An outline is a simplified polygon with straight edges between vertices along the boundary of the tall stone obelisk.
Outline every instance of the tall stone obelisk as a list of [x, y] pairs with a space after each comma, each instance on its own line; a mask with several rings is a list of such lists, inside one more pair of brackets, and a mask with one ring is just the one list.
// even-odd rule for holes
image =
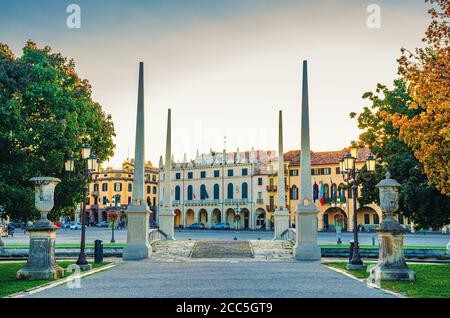
[[309, 125], [309, 112], [308, 89], [307, 61], [303, 61], [303, 75], [301, 125], [301, 184], [300, 198], [296, 213], [296, 242], [293, 251], [294, 258], [298, 260], [312, 261], [321, 259], [321, 250], [317, 243], [317, 215], [318, 211], [313, 201], [313, 196], [311, 174], [310, 130]]
[[167, 235], [167, 240], [174, 240], [174, 219], [175, 215], [174, 211], [172, 207], [171, 196], [171, 174], [172, 166], [171, 143], [171, 108], [168, 111], [167, 127], [166, 150], [164, 168], [163, 195], [163, 205], [159, 213], [159, 227], [161, 231]]
[[136, 260], [148, 258], [151, 253], [151, 248], [148, 241], [149, 229], [149, 223], [150, 211], [144, 198], [145, 152], [145, 128], [144, 105], [144, 64], [140, 61], [139, 70], [139, 79], [138, 96], [135, 145], [134, 174], [134, 178], [132, 200], [126, 211], [128, 216], [127, 245], [124, 250], [123, 255], [123, 260]]
[[274, 221], [275, 225], [274, 236], [274, 240], [278, 240], [282, 239], [281, 236], [285, 231], [289, 229], [289, 212], [286, 206], [285, 193], [284, 162], [283, 139], [282, 111], [280, 109], [279, 114], [279, 138], [278, 161], [278, 180], [277, 203], [278, 206], [274, 214]]

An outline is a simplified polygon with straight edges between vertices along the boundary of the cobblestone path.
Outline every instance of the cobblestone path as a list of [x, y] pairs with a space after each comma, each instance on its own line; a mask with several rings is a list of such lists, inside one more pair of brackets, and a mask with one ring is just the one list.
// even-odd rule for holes
[[249, 258], [253, 257], [252, 248], [249, 241], [198, 241], [195, 245], [191, 257], [194, 258]]

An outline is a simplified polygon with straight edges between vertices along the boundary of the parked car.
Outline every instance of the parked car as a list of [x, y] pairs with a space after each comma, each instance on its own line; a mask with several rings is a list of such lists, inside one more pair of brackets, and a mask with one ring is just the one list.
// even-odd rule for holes
[[70, 229], [73, 230], [81, 230], [82, 228], [82, 224], [79, 222], [71, 222], [72, 224], [70, 225]]
[[218, 223], [214, 224], [211, 228], [217, 230], [229, 230], [231, 228], [229, 224], [230, 223]]
[[96, 227], [107, 228], [109, 225], [109, 223], [105, 221], [102, 221], [100, 222], [95, 225]]
[[189, 229], [204, 229], [205, 227], [206, 226], [202, 223], [193, 223], [195, 224], [191, 224], [189, 227]]
[[73, 222], [70, 222], [62, 224], [61, 228], [65, 229], [69, 229], [71, 225]]

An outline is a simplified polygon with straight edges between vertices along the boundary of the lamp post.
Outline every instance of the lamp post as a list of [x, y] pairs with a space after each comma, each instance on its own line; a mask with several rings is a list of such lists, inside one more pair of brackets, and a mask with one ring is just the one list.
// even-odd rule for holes
[[118, 218], [118, 207], [120, 207], [119, 197], [117, 194], [114, 198], [114, 208], [113, 212], [111, 216], [112, 224], [112, 236], [110, 242], [111, 243], [115, 243], [115, 226], [116, 218]]
[[4, 241], [2, 239], [4, 228], [3, 215], [4, 211], [2, 206], [0, 206], [0, 254], [2, 253], [4, 246]]
[[[352, 184], [351, 188], [352, 192], [353, 204], [353, 222], [354, 244], [353, 252], [352, 257], [347, 265], [347, 269], [360, 269], [363, 267], [363, 263], [360, 257], [359, 250], [358, 231], [357, 208], [358, 185], [357, 181], [359, 174], [362, 172], [356, 168], [356, 161], [358, 157], [358, 147], [350, 147], [348, 154], [343, 157], [340, 161], [340, 170], [344, 180], [347, 184]], [[375, 161], [374, 157], [370, 154], [366, 162], [367, 171], [371, 172], [375, 172]]]
[[236, 231], [238, 231], [238, 226], [239, 210], [239, 198], [238, 200], [239, 194], [239, 186], [236, 186], [236, 191], [235, 189], [236, 195], [236, 200], [237, 206], [235, 214], [235, 221], [236, 227]]
[[[91, 177], [92, 173], [100, 171], [100, 163], [92, 151], [91, 146], [87, 143], [82, 144], [81, 158], [83, 161], [83, 170], [81, 173], [84, 181], [83, 202], [81, 214], [81, 218], [82, 226], [81, 233], [80, 252], [76, 264], [82, 269], [89, 269], [90, 265], [88, 264], [85, 252], [86, 232], [86, 203], [88, 188], [89, 181]], [[71, 157], [66, 160], [65, 164], [65, 168], [66, 172], [72, 173], [74, 170], [74, 162], [75, 160]]]

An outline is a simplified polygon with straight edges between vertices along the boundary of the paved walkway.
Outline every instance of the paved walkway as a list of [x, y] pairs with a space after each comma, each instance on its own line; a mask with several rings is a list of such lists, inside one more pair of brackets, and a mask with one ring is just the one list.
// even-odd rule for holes
[[329, 297], [336, 298], [352, 297], [365, 298], [394, 297], [380, 290], [368, 287], [365, 283], [355, 280], [336, 272], [317, 262], [298, 262], [293, 260], [289, 252], [290, 247], [273, 241], [249, 241], [255, 258], [189, 258], [196, 242], [188, 241], [164, 241], [153, 245], [154, 254], [147, 260], [131, 262], [119, 262], [117, 267], [81, 279], [81, 288], [74, 289], [64, 285], [42, 291], [29, 296], [36, 298], [155, 298], [163, 297], [168, 298], [284, 298], [292, 297], [317, 298]]

